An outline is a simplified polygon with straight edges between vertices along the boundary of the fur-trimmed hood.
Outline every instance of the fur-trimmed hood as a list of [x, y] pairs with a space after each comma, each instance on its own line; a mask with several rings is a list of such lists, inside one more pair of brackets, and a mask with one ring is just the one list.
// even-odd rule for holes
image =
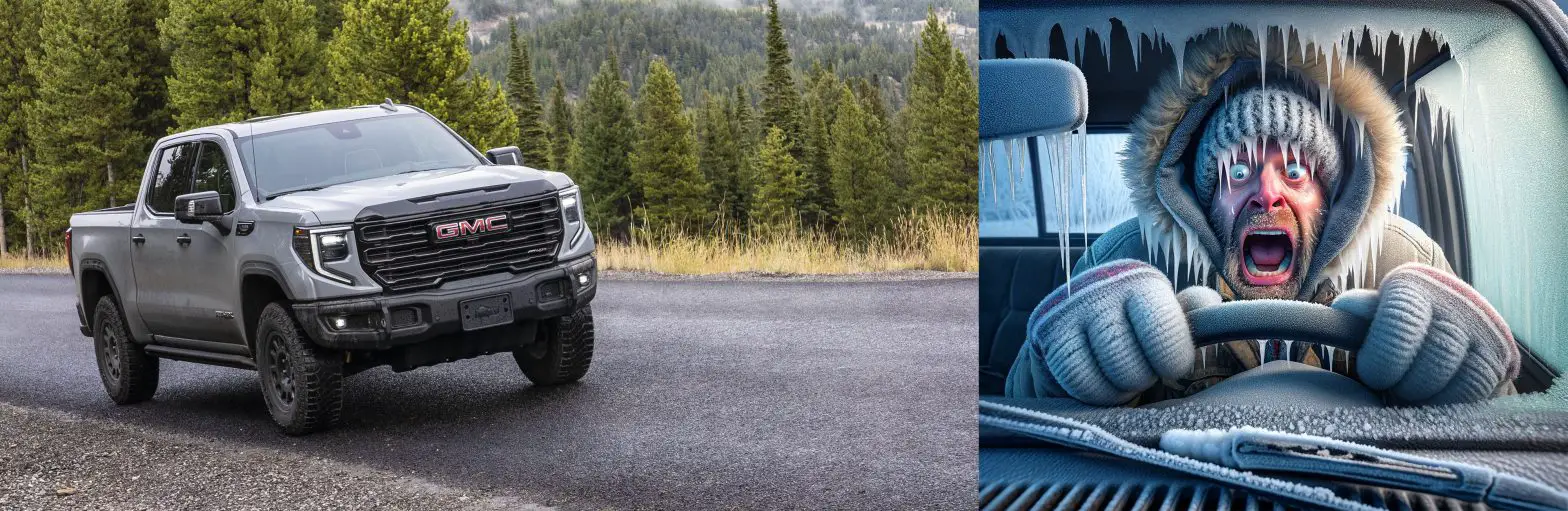
[[1123, 172], [1139, 215], [1139, 226], [1150, 261], [1174, 275], [1202, 281], [1215, 272], [1212, 261], [1223, 261], [1223, 250], [1193, 192], [1193, 152], [1208, 117], [1230, 94], [1247, 87], [1288, 88], [1318, 102], [1321, 111], [1339, 136], [1342, 172], [1334, 189], [1325, 189], [1325, 221], [1298, 299], [1311, 299], [1324, 281], [1334, 282], [1339, 290], [1366, 285], [1382, 243], [1381, 237], [1404, 180], [1406, 137], [1397, 106], [1371, 71], [1357, 62], [1322, 56], [1309, 44], [1304, 61], [1295, 45], [1286, 53], [1271, 45], [1267, 64], [1258, 58], [1258, 41], [1248, 29], [1232, 26], [1207, 32], [1188, 47], [1183, 65], [1163, 75], [1129, 128], [1130, 135], [1123, 153]]

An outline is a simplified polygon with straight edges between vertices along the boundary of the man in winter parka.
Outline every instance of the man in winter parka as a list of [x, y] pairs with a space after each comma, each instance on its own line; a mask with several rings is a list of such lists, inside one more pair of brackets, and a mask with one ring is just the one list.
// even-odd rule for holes
[[[1006, 395], [1022, 397], [1069, 397], [1100, 406], [1126, 405], [1189, 395], [1233, 374], [1272, 360], [1292, 360], [1350, 375], [1395, 404], [1470, 402], [1512, 392], [1520, 358], [1508, 325], [1481, 295], [1453, 274], [1439, 247], [1415, 225], [1389, 211], [1404, 178], [1406, 138], [1394, 103], [1371, 72], [1357, 62], [1274, 51], [1267, 63], [1259, 59], [1255, 37], [1240, 30], [1204, 34], [1187, 52], [1183, 67], [1164, 76], [1131, 126], [1122, 169], [1139, 215], [1099, 237], [1076, 263], [1070, 284], [1049, 294], [1029, 318], [1026, 341], [1007, 378]], [[1184, 311], [1225, 300], [1286, 299], [1327, 304], [1371, 320], [1359, 354], [1301, 342], [1237, 341], [1195, 350]]]

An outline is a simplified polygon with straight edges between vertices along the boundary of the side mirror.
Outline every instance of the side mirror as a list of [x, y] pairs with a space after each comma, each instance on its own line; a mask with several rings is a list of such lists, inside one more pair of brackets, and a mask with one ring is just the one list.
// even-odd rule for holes
[[515, 146], [504, 146], [486, 151], [486, 156], [492, 163], [500, 165], [522, 165], [522, 157], [520, 149]]
[[223, 221], [223, 213], [220, 197], [218, 191], [205, 191], [176, 196], [174, 207], [175, 218], [182, 223], [195, 224], [210, 222], [214, 224], [222, 234], [227, 235], [229, 230]]

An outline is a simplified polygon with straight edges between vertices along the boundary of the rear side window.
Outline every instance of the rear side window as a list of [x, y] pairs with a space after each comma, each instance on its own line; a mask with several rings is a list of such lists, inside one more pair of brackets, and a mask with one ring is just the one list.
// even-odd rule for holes
[[172, 214], [176, 197], [190, 192], [192, 184], [192, 170], [197, 154], [197, 145], [193, 143], [185, 143], [167, 147], [161, 150], [158, 156], [156, 172], [149, 184], [146, 204], [155, 214]]
[[[1035, 138], [1037, 149], [1031, 151], [1025, 140], [991, 143], [983, 153], [988, 160], [980, 178], [980, 237], [985, 238], [1020, 238], [1053, 237], [1059, 234], [1102, 233], [1137, 215], [1122, 175], [1120, 153], [1129, 136], [1123, 133], [1092, 133], [1054, 141], [1046, 137]], [[1037, 175], [1034, 166], [1036, 158], [1039, 162]]]
[[194, 174], [194, 185], [191, 192], [218, 191], [223, 213], [231, 212], [234, 207], [234, 189], [227, 159], [219, 144], [212, 141], [202, 141]]

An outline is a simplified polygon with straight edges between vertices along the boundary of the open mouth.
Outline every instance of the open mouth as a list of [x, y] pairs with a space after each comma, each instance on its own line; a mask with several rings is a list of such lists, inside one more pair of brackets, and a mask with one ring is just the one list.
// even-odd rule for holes
[[1242, 249], [1244, 261], [1244, 275], [1248, 283], [1255, 286], [1266, 286], [1280, 284], [1289, 278], [1294, 260], [1294, 245], [1292, 235], [1286, 230], [1275, 228], [1256, 228], [1247, 231], [1243, 238]]

